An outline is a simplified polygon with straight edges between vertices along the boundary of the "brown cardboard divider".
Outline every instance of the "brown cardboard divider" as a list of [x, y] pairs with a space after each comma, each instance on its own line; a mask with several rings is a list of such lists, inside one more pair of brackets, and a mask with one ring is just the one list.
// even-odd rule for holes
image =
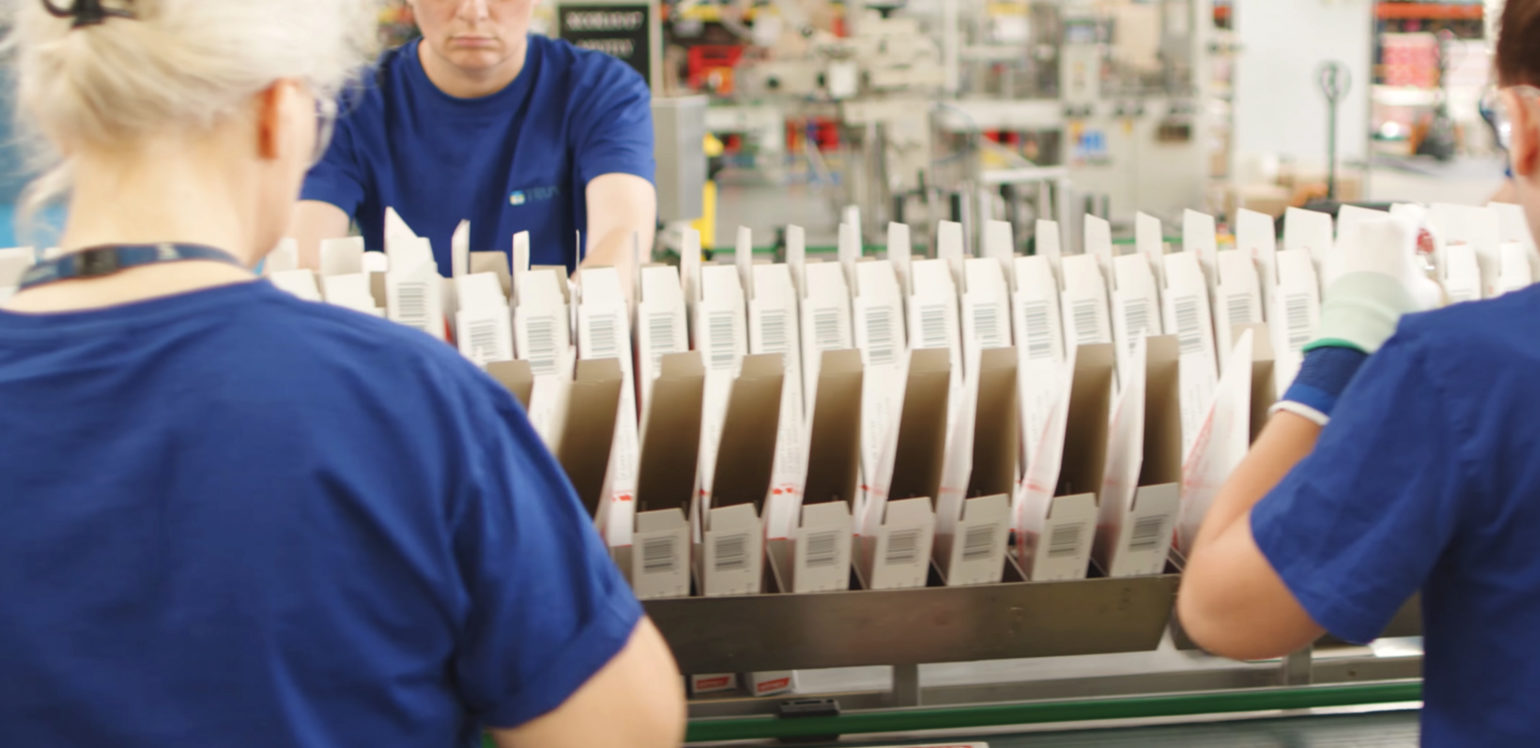
[[1155, 650], [1171, 618], [1178, 581], [1177, 574], [1053, 582], [1023, 582], [1020, 568], [1008, 561], [1004, 583], [957, 587], [929, 586], [920, 588], [647, 600], [644, 609], [665, 636], [683, 672], [748, 672], [810, 668], [957, 662]]
[[494, 361], [486, 364], [485, 371], [513, 394], [523, 407], [528, 408], [533, 390], [534, 378], [530, 362], [526, 360], [513, 360], [511, 361]]
[[615, 359], [578, 360], [563, 432], [556, 454], [590, 516], [597, 515], [610, 459], [619, 407], [623, 380], [619, 361]]

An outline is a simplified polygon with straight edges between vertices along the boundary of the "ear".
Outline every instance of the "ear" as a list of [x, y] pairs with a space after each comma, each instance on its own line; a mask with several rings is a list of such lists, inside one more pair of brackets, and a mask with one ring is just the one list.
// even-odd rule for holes
[[1529, 98], [1512, 91], [1505, 91], [1503, 94], [1511, 125], [1509, 158], [1515, 175], [1532, 179], [1540, 170], [1540, 122]]
[[292, 132], [286, 130], [285, 123], [294, 117], [295, 107], [302, 103], [297, 87], [291, 81], [276, 81], [257, 95], [255, 116], [258, 130], [258, 154], [261, 159], [271, 160], [280, 158], [286, 146], [292, 148], [295, 144], [283, 142], [286, 136], [292, 139]]

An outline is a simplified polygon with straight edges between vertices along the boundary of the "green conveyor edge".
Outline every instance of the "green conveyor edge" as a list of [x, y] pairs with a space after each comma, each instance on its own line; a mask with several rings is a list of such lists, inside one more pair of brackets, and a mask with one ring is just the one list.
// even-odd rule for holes
[[786, 719], [770, 716], [697, 720], [690, 723], [686, 740], [693, 742], [765, 739], [980, 728], [1021, 725], [1286, 710], [1416, 702], [1422, 699], [1421, 681], [1322, 686], [1055, 701], [1014, 704], [862, 711], [838, 716]]

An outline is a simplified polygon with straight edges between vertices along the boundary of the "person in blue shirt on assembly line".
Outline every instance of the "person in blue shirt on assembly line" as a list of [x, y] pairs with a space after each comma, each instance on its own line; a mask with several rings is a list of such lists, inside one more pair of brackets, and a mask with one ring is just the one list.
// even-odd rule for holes
[[10, 15], [18, 108], [56, 165], [32, 196], [70, 192], [61, 256], [34, 265], [0, 311], [0, 745], [9, 747], [254, 748], [345, 746], [472, 748], [488, 733], [500, 748], [666, 748], [684, 738], [683, 684], [672, 656], [614, 564], [564, 474], [509, 393], [454, 350], [415, 330], [357, 312], [295, 299], [250, 270], [284, 235], [304, 175], [324, 149], [335, 95], [374, 57], [370, 0], [71, 0], [25, 0]]
[[356, 221], [369, 249], [382, 249], [384, 212], [393, 207], [414, 231], [430, 240], [441, 272], [450, 272], [450, 236], [462, 219], [470, 220], [472, 251], [510, 250], [514, 233], [530, 231], [532, 263], [577, 269], [578, 264], [615, 266], [629, 279], [636, 236], [644, 257], [650, 252], [657, 225], [650, 90], [641, 75], [617, 58], [529, 32], [535, 0], [408, 0], [423, 37], [385, 54], [364, 91], [345, 100], [334, 143], [306, 180], [290, 235], [298, 241], [302, 265], [316, 267], [320, 239], [344, 236]]
[[[1279, 656], [1304, 646], [1326, 631], [1353, 643], [1371, 640], [1414, 593], [1421, 590], [1425, 645], [1422, 742], [1430, 746], [1540, 746], [1540, 715], [1532, 701], [1540, 689], [1540, 420], [1540, 287], [1424, 313], [1438, 294], [1412, 257], [1415, 228], [1381, 221], [1338, 249], [1347, 259], [1325, 293], [1319, 339], [1311, 345], [1300, 373], [1239, 469], [1223, 487], [1195, 542], [1179, 596], [1179, 620], [1195, 641], [1212, 652], [1246, 660]], [[1533, 228], [1540, 222], [1540, 0], [1507, 0], [1496, 52], [1504, 126], [1517, 195]]]

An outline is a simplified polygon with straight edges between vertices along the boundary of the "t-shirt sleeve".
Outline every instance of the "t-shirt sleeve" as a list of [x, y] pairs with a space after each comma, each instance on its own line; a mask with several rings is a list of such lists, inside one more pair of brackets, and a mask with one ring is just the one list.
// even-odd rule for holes
[[1422, 584], [1456, 530], [1461, 493], [1466, 490], [1463, 443], [1449, 414], [1450, 401], [1432, 377], [1420, 348], [1398, 337], [1369, 359], [1344, 394], [1316, 446], [1250, 513], [1251, 529], [1260, 550], [1314, 621], [1341, 639], [1362, 644], [1378, 636], [1395, 613]]
[[345, 115], [337, 121], [329, 146], [321, 160], [308, 172], [301, 189], [301, 199], [325, 202], [334, 205], [351, 217], [355, 217], [365, 197], [365, 173], [357, 151], [353, 129], [349, 118]]
[[484, 433], [470, 435], [476, 440], [467, 493], [453, 520], [455, 557], [471, 605], [454, 665], [462, 698], [483, 727], [513, 728], [557, 708], [622, 650], [642, 615], [641, 607], [614, 563], [561, 468], [542, 444], [514, 399], [500, 390], [492, 396]]
[[583, 185], [604, 174], [617, 173], [630, 174], [653, 181], [656, 169], [653, 150], [654, 138], [650, 91], [640, 73], [617, 60], [604, 57], [595, 67], [594, 78], [573, 118], [573, 140], [578, 180]]

